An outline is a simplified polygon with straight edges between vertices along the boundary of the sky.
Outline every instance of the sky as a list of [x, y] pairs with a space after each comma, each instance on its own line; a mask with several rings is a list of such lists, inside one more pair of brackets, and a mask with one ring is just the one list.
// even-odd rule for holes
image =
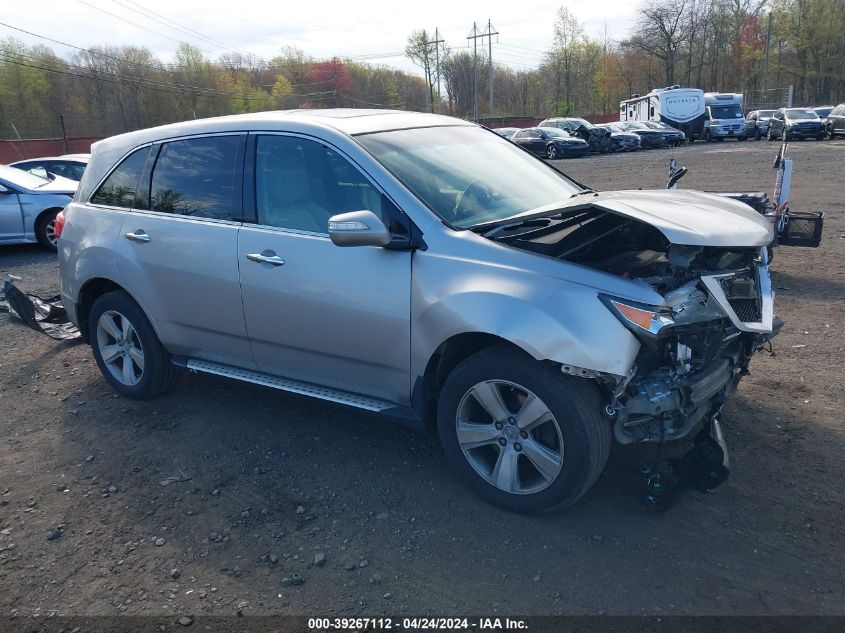
[[[428, 0], [418, 3], [384, 0], [357, 2], [346, 0], [295, 1], [241, 0], [222, 2], [211, 0], [42, 0], [38, 2], [6, 2], [0, 17], [2, 23], [84, 48], [100, 44], [146, 46], [164, 62], [171, 61], [179, 41], [186, 41], [204, 50], [210, 58], [233, 49], [268, 59], [290, 44], [317, 58], [344, 57], [420, 72], [402, 53], [409, 33], [422, 27], [433, 32], [436, 26], [449, 47], [455, 51], [472, 45], [466, 38], [476, 21], [483, 30], [489, 18], [498, 34], [493, 40], [493, 59], [516, 69], [535, 68], [542, 60], [542, 53], [551, 46], [556, 8], [564, 4], [582, 21], [589, 36], [619, 38], [627, 35], [639, 2], [635, 0], [567, 0], [563, 2], [543, 2], [538, 0], [467, 2]], [[12, 35], [28, 44], [46, 44], [62, 55], [73, 50], [0, 25], [0, 40]]]

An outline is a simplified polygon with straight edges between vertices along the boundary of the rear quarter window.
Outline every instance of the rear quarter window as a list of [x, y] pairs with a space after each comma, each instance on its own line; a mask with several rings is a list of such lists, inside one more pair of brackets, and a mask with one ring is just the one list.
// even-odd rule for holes
[[150, 150], [149, 146], [139, 149], [129, 154], [105, 180], [90, 199], [91, 203], [101, 205], [128, 208], [132, 207], [135, 199], [139, 181]]

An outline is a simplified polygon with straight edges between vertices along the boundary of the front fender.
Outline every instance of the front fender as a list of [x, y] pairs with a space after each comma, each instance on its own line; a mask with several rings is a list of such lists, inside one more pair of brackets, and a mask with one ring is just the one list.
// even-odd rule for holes
[[456, 267], [456, 261], [418, 258], [415, 264], [412, 303], [412, 371], [414, 376], [421, 376], [430, 357], [443, 342], [456, 335], [466, 333], [492, 334], [512, 342], [539, 360], [547, 360], [620, 376], [627, 374], [640, 348], [639, 342], [600, 301], [595, 288], [559, 279], [545, 277], [528, 271], [499, 266], [465, 263]]

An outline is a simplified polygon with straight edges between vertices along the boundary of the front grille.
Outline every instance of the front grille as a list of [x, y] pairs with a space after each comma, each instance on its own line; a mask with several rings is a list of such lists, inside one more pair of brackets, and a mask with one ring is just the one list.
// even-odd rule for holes
[[720, 280], [720, 284], [731, 307], [741, 322], [759, 323], [762, 319], [762, 309], [759, 285], [755, 278], [749, 276], [737, 277], [724, 278]]

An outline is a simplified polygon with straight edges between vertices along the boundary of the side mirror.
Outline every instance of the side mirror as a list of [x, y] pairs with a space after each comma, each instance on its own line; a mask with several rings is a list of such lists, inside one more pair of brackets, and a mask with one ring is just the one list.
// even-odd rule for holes
[[392, 239], [390, 233], [382, 221], [372, 211], [362, 210], [333, 215], [328, 222], [328, 230], [330, 238], [335, 245], [344, 247], [357, 246], [378, 246], [382, 247], [388, 245]]

